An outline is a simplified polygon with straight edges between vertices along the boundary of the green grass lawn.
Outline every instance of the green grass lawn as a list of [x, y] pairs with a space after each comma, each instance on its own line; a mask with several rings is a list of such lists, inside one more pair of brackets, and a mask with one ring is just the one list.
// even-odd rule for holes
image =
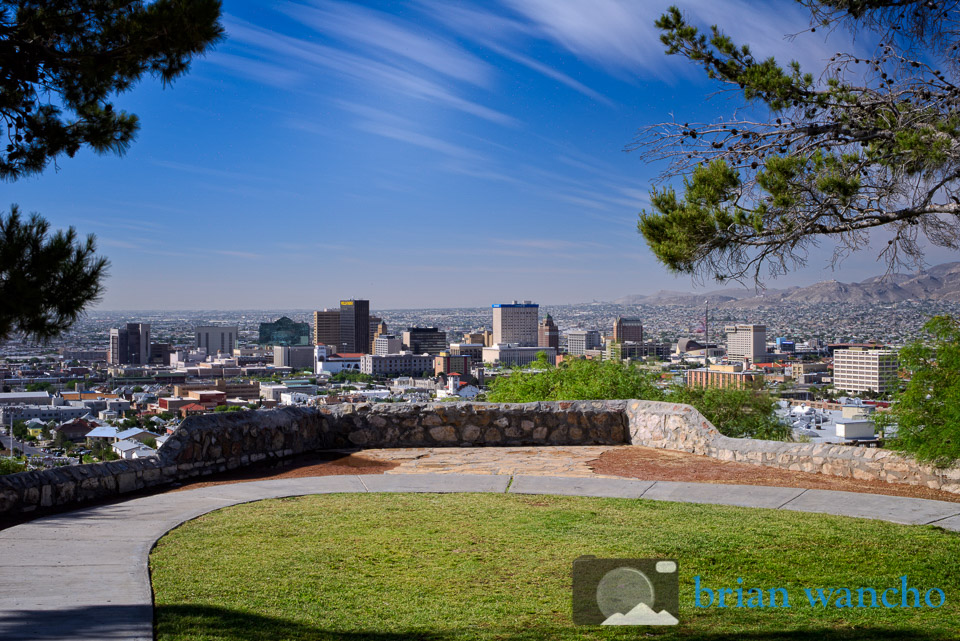
[[[159, 641], [230, 639], [269, 641], [303, 640], [496, 639], [956, 639], [960, 634], [960, 536], [937, 528], [779, 511], [632, 500], [485, 494], [343, 494], [263, 501], [217, 511], [185, 524], [161, 539], [150, 557]], [[680, 626], [671, 627], [576, 627], [571, 624], [571, 562], [584, 553], [602, 557], [666, 557], [680, 560]], [[938, 609], [811, 608], [802, 588], [829, 587], [897, 587], [905, 574], [911, 587], [943, 589], [947, 602]], [[790, 609], [694, 608], [693, 584], [697, 574], [704, 586], [736, 588], [740, 576], [745, 587], [788, 589]]]

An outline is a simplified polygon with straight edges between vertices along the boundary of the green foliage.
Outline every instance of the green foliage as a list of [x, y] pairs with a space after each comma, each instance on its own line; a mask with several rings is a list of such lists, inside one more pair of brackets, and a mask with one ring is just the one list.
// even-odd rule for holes
[[[960, 5], [913, 0], [798, 0], [811, 11], [810, 31], [845, 24], [852, 32], [874, 30], [883, 44], [870, 53], [838, 53], [814, 74], [802, 71], [798, 63], [756, 58], [748, 46], [735, 44], [716, 24], [704, 30], [673, 6], [656, 23], [668, 55], [682, 56], [703, 69], [707, 77], [740, 94], [752, 111], [749, 119], [727, 118], [711, 123], [664, 122], [644, 127], [631, 149], [642, 150], [650, 161], [671, 161], [662, 178], [669, 186], [651, 191], [650, 208], [641, 212], [637, 227], [658, 259], [674, 272], [725, 279], [759, 278], [763, 267], [777, 275], [805, 262], [808, 248], [823, 236], [831, 236], [839, 255], [866, 247], [868, 230], [888, 226], [894, 233], [880, 255], [890, 266], [923, 260], [922, 234], [934, 245], [960, 250], [960, 177], [955, 169], [960, 161], [960, 116], [955, 105], [958, 76], [955, 53], [960, 46]], [[672, 186], [677, 175], [684, 177], [680, 196]]]
[[543, 357], [529, 366], [539, 371], [531, 372], [515, 369], [508, 375], [499, 377], [492, 382], [487, 398], [490, 402], [507, 403], [572, 400], [636, 399], [658, 401], [666, 400], [693, 405], [726, 436], [784, 440], [789, 436], [789, 428], [779, 424], [775, 414], [775, 399], [765, 391], [750, 389], [701, 389], [678, 385], [671, 386], [667, 394], [655, 384], [659, 378], [655, 373], [639, 369], [635, 365], [616, 360], [603, 361], [579, 359], [568, 360], [553, 368]]
[[554, 368], [541, 354], [529, 367], [541, 370], [532, 373], [517, 369], [506, 375], [496, 378], [491, 384], [487, 397], [490, 402], [511, 403], [542, 401], [640, 398], [651, 400], [662, 400], [663, 393], [654, 385], [654, 377], [629, 364], [612, 360], [605, 361], [578, 359], [567, 360]]
[[0, 458], [0, 475], [6, 475], [26, 471], [26, 463], [18, 460], [4, 457], [5, 458]]
[[230, 405], [222, 405], [214, 407], [214, 412], [218, 412], [222, 413], [229, 412], [235, 412], [244, 410], [244, 406]]
[[20, 440], [24, 439], [29, 435], [28, 429], [25, 422], [21, 420], [13, 421], [12, 428], [12, 432], [13, 436]]
[[144, 445], [151, 448], [156, 449], [158, 446], [156, 439], [152, 437], [147, 437], [143, 442]]
[[330, 377], [330, 382], [339, 383], [352, 382], [371, 383], [375, 381], [374, 377], [354, 370], [342, 370]]
[[897, 426], [897, 438], [890, 444], [913, 454], [919, 460], [948, 464], [960, 459], [960, 323], [950, 316], [935, 316], [924, 327], [927, 336], [904, 347], [899, 353], [900, 365], [910, 374], [910, 379], [903, 390], [895, 394], [895, 402], [889, 412], [877, 413], [877, 427]]
[[77, 385], [77, 381], [69, 381], [63, 386], [68, 390], [76, 390]]
[[775, 414], [776, 399], [764, 390], [725, 388], [701, 388], [686, 386], [673, 386], [669, 400], [691, 405], [695, 407], [726, 436], [735, 437], [774, 440], [789, 440], [791, 432], [790, 428], [779, 421]]
[[26, 391], [31, 392], [36, 392], [45, 391], [49, 392], [53, 390], [53, 385], [48, 382], [40, 382], [38, 383], [31, 383], [26, 386]]
[[124, 153], [131, 143], [139, 126], [137, 116], [114, 108], [111, 96], [131, 89], [147, 73], [167, 85], [186, 72], [192, 59], [222, 37], [219, 0], [60, 0], [54, 3], [37, 0], [6, 0], [0, 3], [0, 59], [5, 60], [0, 78], [0, 113], [8, 143], [0, 152], [0, 179], [14, 179], [44, 170], [49, 161], [62, 154], [72, 157], [85, 145], [98, 153]]
[[95, 255], [96, 247], [93, 236], [88, 236], [85, 242], [79, 242], [74, 228], [49, 234], [50, 224], [36, 213], [25, 222], [21, 219], [18, 207], [13, 205], [9, 216], [0, 213], [0, 300], [5, 301], [0, 307], [0, 342], [17, 332], [32, 340], [45, 341], [60, 335], [78, 319], [83, 309], [100, 297], [108, 263], [106, 259]]

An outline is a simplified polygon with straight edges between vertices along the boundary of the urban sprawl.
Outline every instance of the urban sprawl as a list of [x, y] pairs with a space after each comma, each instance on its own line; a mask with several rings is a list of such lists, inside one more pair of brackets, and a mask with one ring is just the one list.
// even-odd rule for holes
[[620, 359], [659, 372], [664, 385], [679, 383], [705, 387], [767, 388], [781, 396], [781, 416], [799, 435], [827, 441], [870, 444], [879, 440], [869, 415], [883, 406], [898, 380], [897, 348], [918, 335], [923, 322], [936, 313], [958, 313], [956, 303], [919, 301], [870, 306], [837, 304], [768, 307], [751, 310], [665, 305], [627, 306], [609, 303], [541, 307], [536, 302], [515, 300], [481, 308], [371, 311], [368, 299], [341, 300], [339, 306], [311, 312], [101, 312], [88, 316], [58, 342], [46, 345], [9, 342], [0, 347], [0, 424], [4, 429], [3, 453], [26, 456], [34, 468], [151, 456], [183, 419], [191, 415], [294, 405], [304, 406], [362, 402], [422, 402], [434, 400], [482, 400], [490, 381], [544, 358], [553, 366], [569, 359]]

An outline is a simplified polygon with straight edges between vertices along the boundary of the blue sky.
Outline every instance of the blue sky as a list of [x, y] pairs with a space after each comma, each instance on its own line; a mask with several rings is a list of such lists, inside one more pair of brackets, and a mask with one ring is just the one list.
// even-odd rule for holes
[[[323, 308], [345, 297], [370, 298], [374, 308], [470, 306], [517, 298], [552, 304], [605, 300], [662, 289], [692, 289], [690, 279], [673, 277], [654, 259], [636, 230], [636, 219], [661, 168], [623, 150], [640, 126], [666, 120], [695, 121], [731, 115], [741, 101], [725, 93], [706, 100], [717, 88], [681, 59], [664, 56], [653, 22], [671, 2], [596, 0], [502, 0], [498, 2], [256, 2], [224, 1], [227, 38], [170, 88], [149, 79], [114, 103], [142, 118], [139, 137], [124, 158], [83, 152], [38, 176], [3, 186], [6, 201], [45, 215], [53, 224], [95, 234], [112, 267], [101, 309]], [[806, 25], [806, 16], [793, 1], [677, 0], [680, 7], [703, 24], [721, 23], [733, 37], [751, 44], [756, 53], [798, 60], [811, 71], [846, 44], [846, 34], [804, 34], [786, 40]], [[768, 284], [777, 287], [832, 278], [855, 281], [881, 271], [873, 251], [848, 259], [837, 273], [825, 268], [831, 251], [812, 253], [809, 268]], [[930, 254], [932, 263], [953, 259], [949, 254]]]

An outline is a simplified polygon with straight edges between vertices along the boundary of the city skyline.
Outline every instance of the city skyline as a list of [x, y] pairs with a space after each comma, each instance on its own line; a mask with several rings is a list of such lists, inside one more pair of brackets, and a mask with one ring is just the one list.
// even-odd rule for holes
[[[732, 114], [739, 97], [702, 99], [717, 88], [682, 60], [665, 56], [653, 23], [670, 3], [633, 3], [610, 0], [595, 3], [518, 1], [456, 5], [424, 0], [410, 4], [315, 2], [309, 4], [228, 2], [225, 7], [226, 40], [168, 89], [147, 81], [117, 99], [117, 106], [140, 115], [142, 130], [124, 158], [82, 150], [39, 175], [6, 187], [7, 201], [44, 215], [55, 227], [75, 226], [81, 234], [97, 233], [101, 253], [113, 262], [100, 310], [287, 308], [307, 299], [330, 303], [342, 295], [379, 301], [383, 308], [423, 307], [442, 299], [451, 307], [480, 305], [506, 296], [565, 304], [692, 287], [690, 278], [671, 276], [653, 257], [636, 231], [637, 213], [645, 207], [651, 183], [663, 167], [622, 152], [640, 126], [664, 120], [708, 120]], [[749, 43], [758, 54], [795, 58], [814, 71], [835, 51], [829, 35], [801, 33], [793, 40], [784, 37], [806, 21], [803, 8], [737, 0], [693, 0], [682, 7], [701, 24], [723, 22], [734, 38]], [[875, 271], [877, 247], [864, 249], [835, 272], [823, 269], [833, 250], [829, 241], [809, 258], [810, 266], [767, 284], [780, 287], [826, 279], [856, 280]], [[933, 264], [956, 257], [939, 249], [928, 257]], [[220, 286], [193, 287], [201, 274]], [[869, 37], [856, 46], [869, 49]]]

